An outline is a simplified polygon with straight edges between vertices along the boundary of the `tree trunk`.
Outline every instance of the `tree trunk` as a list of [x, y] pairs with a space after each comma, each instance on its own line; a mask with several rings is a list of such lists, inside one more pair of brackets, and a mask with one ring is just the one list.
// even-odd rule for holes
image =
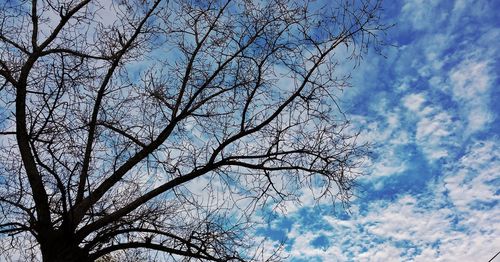
[[46, 239], [45, 243], [41, 243], [42, 258], [44, 262], [90, 262], [91, 260], [88, 253], [73, 242], [71, 237], [64, 237], [56, 233]]
[[84, 252], [84, 251], [77, 247], [76, 248], [72, 247], [64, 246], [54, 246], [54, 247], [46, 249], [42, 253], [43, 261], [46, 262], [89, 262], [91, 261], [88, 256], [88, 253]]

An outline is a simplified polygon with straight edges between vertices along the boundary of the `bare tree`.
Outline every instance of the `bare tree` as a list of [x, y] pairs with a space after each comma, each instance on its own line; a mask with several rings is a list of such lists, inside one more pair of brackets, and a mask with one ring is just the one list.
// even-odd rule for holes
[[318, 198], [329, 197], [345, 202], [350, 198], [358, 164], [365, 153], [364, 146], [355, 144], [356, 134], [348, 132], [348, 125], [336, 102], [336, 94], [347, 85], [347, 76], [337, 73], [337, 65], [352, 61], [356, 62], [369, 46], [379, 46], [377, 34], [385, 29], [379, 22], [380, 1], [353, 1], [251, 0], [223, 0], [119, 1], [34, 0], [30, 1], [3, 1], [0, 7], [0, 107], [0, 237], [3, 254], [16, 254], [26, 259], [49, 261], [108, 261], [125, 250], [135, 250], [136, 260], [155, 260], [154, 256], [163, 254], [162, 260], [242, 261], [279, 259], [272, 254], [264, 259], [262, 250], [275, 250], [251, 237], [253, 212], [261, 207], [298, 200], [303, 188], [311, 188]]

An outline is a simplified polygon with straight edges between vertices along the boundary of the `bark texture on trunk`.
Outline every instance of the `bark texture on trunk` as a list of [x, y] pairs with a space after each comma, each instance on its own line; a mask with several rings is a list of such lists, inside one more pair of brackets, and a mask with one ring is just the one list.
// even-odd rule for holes
[[69, 247], [63, 246], [65, 247], [56, 247], [48, 249], [45, 249], [45, 251], [42, 251], [42, 257], [44, 262], [90, 262], [88, 254], [79, 248], [75, 248]]
[[42, 258], [44, 262], [90, 262], [91, 260], [87, 251], [86, 251], [81, 248], [71, 240], [71, 237], [67, 237], [61, 236], [57, 234], [47, 237], [45, 243], [42, 243], [41, 246]]

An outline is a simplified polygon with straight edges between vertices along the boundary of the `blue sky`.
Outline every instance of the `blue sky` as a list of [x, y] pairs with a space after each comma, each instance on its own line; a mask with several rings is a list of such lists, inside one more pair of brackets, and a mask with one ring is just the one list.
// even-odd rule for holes
[[348, 213], [341, 210], [334, 211], [329, 205], [316, 205], [309, 194], [304, 193], [301, 206], [289, 205], [285, 215], [279, 214], [266, 226], [259, 229], [259, 233], [273, 241], [286, 240], [285, 253], [293, 261], [487, 261], [500, 250], [500, 151], [499, 90], [500, 54], [497, 44], [500, 37], [500, 1], [407, 0], [385, 2], [384, 20], [397, 25], [388, 31], [388, 41], [396, 46], [383, 49], [386, 58], [370, 52], [366, 55], [360, 67], [353, 71], [352, 88], [345, 90], [341, 100], [354, 125], [362, 130], [361, 139], [373, 144], [373, 155], [366, 163], [365, 171], [368, 175], [359, 180], [358, 195]]
[[[285, 202], [282, 210], [256, 231], [259, 237], [267, 238], [269, 247], [285, 240], [284, 253], [291, 262], [310, 261], [487, 261], [500, 251], [500, 119], [500, 88], [500, 50], [497, 46], [500, 38], [500, 1], [476, 0], [385, 0], [383, 18], [387, 24], [395, 24], [387, 33], [387, 42], [392, 45], [384, 47], [383, 56], [371, 51], [366, 54], [360, 66], [352, 71], [352, 87], [344, 90], [339, 102], [352, 122], [354, 129], [361, 131], [360, 142], [371, 143], [373, 152], [363, 168], [366, 175], [358, 180], [359, 185], [349, 210], [323, 202], [317, 203], [306, 188], [303, 192], [300, 205]], [[195, 192], [201, 192], [212, 178], [208, 177], [189, 188]], [[131, 71], [144, 69], [144, 64], [136, 63]], [[339, 71], [350, 72], [352, 67], [347, 65]], [[217, 194], [228, 193], [223, 188]]]

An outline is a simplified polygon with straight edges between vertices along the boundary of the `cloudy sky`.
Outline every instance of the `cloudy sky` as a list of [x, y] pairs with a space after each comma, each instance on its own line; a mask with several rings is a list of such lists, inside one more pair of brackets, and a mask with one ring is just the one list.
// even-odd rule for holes
[[316, 204], [305, 191], [301, 205], [289, 205], [284, 213], [277, 213], [268, 223], [257, 230], [258, 235], [275, 242], [285, 241], [284, 252], [291, 262], [313, 261], [487, 261], [500, 251], [500, 92], [500, 48], [500, 0], [385, 0], [383, 18], [387, 24], [396, 24], [387, 33], [388, 42], [394, 46], [384, 47], [382, 56], [373, 52], [367, 53], [360, 66], [352, 72], [352, 87], [343, 91], [341, 105], [357, 129], [361, 130], [361, 139], [372, 144], [373, 153], [364, 170], [367, 175], [360, 179], [355, 198], [349, 210]]
[[397, 24], [388, 32], [389, 42], [397, 46], [384, 48], [385, 58], [369, 52], [361, 66], [353, 72], [353, 88], [345, 90], [343, 106], [354, 123], [362, 129], [362, 139], [373, 143], [374, 154], [365, 171], [368, 175], [359, 181], [358, 195], [348, 213], [340, 210], [333, 212], [331, 206], [315, 206], [306, 195], [301, 206], [289, 208], [286, 217], [279, 215], [266, 226], [259, 229], [260, 234], [274, 241], [286, 240], [285, 253], [294, 261], [487, 261], [500, 251], [500, 120], [500, 91], [499, 87], [500, 51], [497, 45], [500, 38], [500, 2], [483, 0], [409, 0], [405, 1], [386, 1], [384, 16], [387, 23]]

